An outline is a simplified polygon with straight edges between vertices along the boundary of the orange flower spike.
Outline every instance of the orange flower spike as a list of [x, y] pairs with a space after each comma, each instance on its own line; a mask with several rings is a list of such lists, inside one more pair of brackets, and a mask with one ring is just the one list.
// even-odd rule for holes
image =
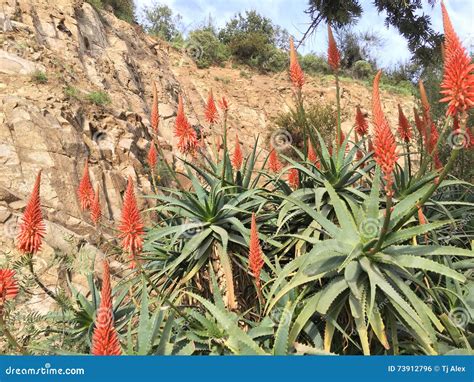
[[156, 135], [158, 133], [159, 119], [159, 108], [157, 90], [156, 84], [157, 83], [153, 82], [153, 87], [152, 91], [153, 95], [153, 100], [151, 114], [151, 126]]
[[427, 95], [424, 85], [422, 81], [423, 80], [419, 80], [419, 88], [421, 101], [423, 108], [423, 114], [428, 120], [429, 118], [431, 108]]
[[205, 110], [205, 118], [208, 123], [213, 124], [217, 123], [218, 121], [218, 113], [216, 105], [214, 99], [212, 91], [210, 89], [207, 102]]
[[224, 95], [221, 100], [219, 102], [219, 106], [224, 112], [228, 112], [229, 108], [229, 104]]
[[175, 124], [175, 136], [178, 140], [177, 147], [183, 154], [194, 153], [199, 144], [196, 132], [189, 123], [185, 115], [184, 110], [184, 105], [183, 100], [181, 96], [179, 96], [178, 109]]
[[362, 137], [367, 134], [368, 130], [368, 122], [361, 110], [359, 106], [357, 106], [356, 110], [355, 131]]
[[279, 159], [278, 154], [274, 148], [272, 148], [272, 149], [269, 156], [268, 162], [268, 166], [269, 170], [275, 173], [277, 173], [281, 170], [282, 166], [282, 165]]
[[301, 90], [305, 82], [304, 73], [299, 63], [297, 53], [294, 44], [293, 38], [290, 37], [290, 63], [289, 72], [291, 81], [294, 87]]
[[90, 179], [88, 165], [88, 160], [86, 160], [84, 167], [83, 174], [77, 192], [79, 200], [81, 205], [81, 209], [84, 211], [90, 208], [91, 203], [94, 196], [94, 193]]
[[333, 71], [338, 71], [340, 67], [340, 55], [330, 24], [328, 24], [328, 63], [330, 67], [331, 67]]
[[410, 125], [408, 120], [404, 114], [402, 109], [400, 105], [398, 103], [398, 131], [401, 138], [404, 142], [409, 143], [412, 137], [412, 129]]
[[125, 192], [122, 211], [121, 222], [119, 228], [122, 248], [130, 253], [131, 257], [131, 262], [130, 266], [132, 269], [136, 267], [135, 259], [137, 255], [141, 253], [143, 247], [144, 225], [142, 222], [138, 208], [134, 190], [134, 185], [133, 180], [129, 177], [127, 188]]
[[[356, 160], [359, 161], [364, 157], [362, 150], [359, 148], [356, 153]], [[359, 143], [359, 139], [357, 131], [354, 131], [354, 135], [355, 141], [356, 146], [360, 146], [357, 144]]]
[[292, 187], [294, 189], [298, 189], [300, 184], [300, 182], [299, 171], [295, 168], [293, 168], [289, 170], [288, 176], [288, 180], [290, 187]]
[[424, 124], [417, 111], [416, 108], [413, 108], [414, 115], [415, 125], [419, 133], [422, 138], [425, 137], [425, 128]]
[[101, 210], [99, 194], [99, 189], [98, 186], [95, 192], [94, 198], [92, 202], [90, 211], [91, 215], [91, 219], [93, 223], [97, 226], [100, 220], [102, 215]]
[[380, 167], [384, 175], [386, 182], [386, 191], [388, 195], [392, 195], [393, 171], [398, 158], [396, 152], [396, 142], [383, 112], [380, 99], [379, 87], [379, 83], [382, 72], [380, 70], [375, 77], [373, 85], [373, 96], [372, 103], [374, 126], [375, 124], [374, 153], [375, 161]]
[[18, 284], [14, 277], [15, 275], [15, 271], [10, 269], [0, 269], [0, 311], [1, 307], [6, 300], [10, 300], [14, 299], [17, 295], [19, 291]]
[[445, 49], [444, 72], [440, 92], [444, 97], [439, 102], [447, 102], [448, 106], [446, 116], [453, 116], [465, 112], [474, 106], [474, 65], [469, 54], [463, 46], [450, 21], [449, 15], [443, 2], [441, 3], [443, 18], [443, 24], [445, 35]]
[[108, 355], [117, 356], [122, 354], [117, 332], [114, 326], [114, 322], [110, 276], [110, 271], [108, 261], [104, 259], [103, 264], [104, 268], [101, 295], [101, 300], [99, 308], [97, 312], [92, 340], [92, 344], [91, 353], [94, 355]]
[[239, 139], [238, 134], [236, 134], [235, 148], [234, 149], [232, 160], [232, 165], [234, 169], [234, 170], [239, 171], [241, 168], [243, 161], [243, 156]]
[[315, 150], [310, 139], [308, 138], [307, 148], [308, 147], [307, 157], [310, 162], [314, 164], [318, 163], [318, 158]]
[[153, 169], [156, 167], [157, 163], [157, 152], [155, 146], [156, 145], [152, 142], [150, 146], [150, 148], [147, 155], [147, 159], [149, 166]]
[[32, 193], [23, 214], [22, 221], [19, 228], [19, 233], [17, 239], [17, 246], [20, 251], [26, 254], [34, 254], [40, 250], [42, 244], [42, 240], [46, 233], [46, 229], [41, 210], [40, 192], [41, 170], [39, 170]]
[[264, 264], [263, 255], [259, 240], [255, 213], [252, 213], [251, 228], [250, 234], [249, 257], [249, 268], [254, 276], [257, 287], [260, 291], [260, 274]]

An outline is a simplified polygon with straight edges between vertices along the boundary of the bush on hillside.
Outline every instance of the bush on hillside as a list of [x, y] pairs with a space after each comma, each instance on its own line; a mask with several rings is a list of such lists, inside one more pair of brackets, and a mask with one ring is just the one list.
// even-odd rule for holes
[[178, 29], [178, 27], [182, 17], [178, 14], [174, 15], [172, 10], [169, 6], [161, 4], [153, 4], [155, 5], [145, 7], [143, 11], [143, 26], [146, 32], [150, 34], [158, 37], [166, 41], [173, 42], [180, 40], [182, 41], [182, 36]]
[[287, 31], [273, 24], [271, 20], [258, 14], [256, 11], [247, 11], [245, 15], [239, 14], [229, 21], [223, 29], [219, 31], [218, 35], [220, 40], [229, 47], [232, 54], [239, 62], [244, 63], [261, 70], [267, 70], [274, 71], [278, 70], [275, 66], [280, 67], [282, 63], [282, 55], [275, 49], [282, 49], [287, 46], [289, 37]]
[[358, 79], [367, 79], [372, 75], [374, 71], [372, 66], [369, 62], [362, 60], [358, 60], [360, 61], [355, 62], [352, 69], [353, 76]]
[[224, 64], [224, 62], [228, 60], [230, 56], [229, 48], [221, 42], [220, 42], [212, 28], [208, 27], [196, 30], [190, 33], [189, 38], [185, 45], [186, 49], [190, 50], [190, 54], [199, 68], [207, 68], [213, 65], [219, 66]]
[[303, 147], [303, 132], [306, 126], [310, 126], [320, 133], [328, 145], [334, 138], [335, 127], [337, 124], [336, 109], [336, 105], [332, 103], [313, 102], [312, 104], [305, 106], [305, 111], [304, 115], [292, 109], [288, 112], [281, 113], [276, 117], [275, 122], [278, 129], [285, 129], [290, 133], [293, 139], [293, 145], [300, 148]]
[[130, 23], [135, 22], [135, 8], [133, 0], [87, 0], [90, 4], [96, 8], [101, 9], [109, 7], [113, 8], [112, 9], [114, 14], [119, 18]]
[[330, 73], [330, 69], [326, 59], [313, 53], [311, 53], [304, 56], [300, 57], [300, 63], [302, 68], [306, 73], [311, 74], [326, 74]]

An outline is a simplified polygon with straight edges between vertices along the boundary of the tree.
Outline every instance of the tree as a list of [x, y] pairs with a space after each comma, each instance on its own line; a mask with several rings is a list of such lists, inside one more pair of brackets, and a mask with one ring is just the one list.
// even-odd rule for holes
[[[423, 13], [423, 0], [372, 0], [379, 13], [386, 12], [385, 24], [394, 26], [408, 42], [408, 46], [415, 60], [425, 65], [431, 63], [434, 56], [433, 51], [441, 49], [442, 35], [434, 31], [431, 26], [431, 20], [429, 16]], [[309, 6], [306, 12], [311, 16], [311, 24], [304, 36], [303, 39], [313, 32], [322, 21], [331, 23], [334, 27], [339, 28], [352, 24], [362, 15], [363, 10], [358, 0], [309, 0]], [[425, 0], [433, 7], [436, 0]]]
[[167, 5], [155, 3], [154, 5], [145, 7], [143, 13], [143, 26], [146, 32], [159, 37], [167, 41], [172, 41], [180, 38], [181, 34], [178, 29], [178, 25], [180, 24], [182, 17], [178, 14], [174, 16], [172, 9]]
[[281, 55], [278, 49], [287, 49], [288, 45], [289, 36], [287, 31], [278, 26], [274, 25], [270, 19], [260, 15], [255, 10], [248, 11], [244, 14], [240, 13], [233, 17], [218, 34], [219, 39], [230, 48], [232, 55], [238, 60], [251, 66], [266, 70], [274, 70], [275, 65], [280, 66], [281, 62]]
[[95, 7], [100, 9], [110, 7], [113, 12], [115, 16], [121, 19], [130, 23], [135, 23], [135, 8], [133, 0], [89, 0], [87, 1]]
[[341, 53], [341, 67], [349, 69], [357, 62], [362, 61], [366, 61], [374, 67], [377, 67], [376, 57], [373, 51], [379, 49], [382, 45], [382, 41], [379, 36], [378, 36], [372, 32], [367, 31], [363, 32], [356, 32], [348, 27], [342, 27], [337, 30], [338, 47]]

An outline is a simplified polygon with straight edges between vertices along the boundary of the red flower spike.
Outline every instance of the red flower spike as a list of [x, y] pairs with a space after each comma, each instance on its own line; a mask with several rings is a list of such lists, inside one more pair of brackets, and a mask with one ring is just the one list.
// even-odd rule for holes
[[114, 326], [113, 307], [112, 302], [110, 278], [110, 271], [108, 261], [104, 260], [104, 267], [100, 306], [97, 312], [92, 340], [92, 346], [91, 353], [94, 355], [106, 355], [117, 356], [122, 354], [117, 332]]
[[291, 81], [294, 87], [301, 90], [305, 82], [304, 73], [298, 61], [297, 53], [294, 44], [293, 38], [290, 38], [290, 63], [289, 72]]
[[404, 114], [402, 109], [400, 105], [398, 105], [398, 131], [401, 138], [404, 142], [409, 143], [412, 137], [412, 129], [410, 125], [408, 120]]
[[398, 158], [396, 152], [396, 142], [383, 112], [380, 99], [379, 86], [379, 81], [383, 71], [379, 71], [375, 77], [373, 85], [373, 97], [372, 101], [373, 113], [373, 118], [375, 127], [374, 150], [374, 155], [376, 163], [379, 165], [384, 175], [384, 179], [386, 180], [386, 191], [387, 195], [392, 195], [393, 171]]
[[213, 124], [218, 122], [218, 113], [216, 105], [214, 99], [212, 91], [210, 89], [207, 102], [205, 110], [205, 118], [208, 123]]
[[10, 300], [14, 299], [17, 295], [19, 291], [18, 284], [14, 277], [15, 275], [15, 271], [10, 269], [0, 269], [0, 308], [6, 300]]
[[156, 167], [157, 163], [157, 152], [155, 146], [156, 145], [152, 142], [150, 146], [150, 148], [147, 155], [147, 159], [149, 166], [153, 169]]
[[310, 139], [308, 137], [308, 141], [307, 146], [308, 147], [307, 152], [307, 157], [310, 162], [314, 164], [317, 164], [319, 161], [315, 150]]
[[177, 115], [175, 123], [175, 135], [178, 139], [177, 147], [183, 154], [194, 153], [199, 143], [198, 141], [196, 132], [189, 123], [185, 115], [184, 110], [183, 98], [179, 95], [179, 99]]
[[[359, 161], [364, 157], [363, 153], [361, 149], [358, 149], [356, 153], [356, 160]], [[358, 146], [359, 140], [357, 132], [358, 131], [354, 131], [354, 134], [356, 146]]]
[[91, 214], [91, 218], [92, 222], [97, 226], [102, 216], [101, 211], [100, 201], [99, 194], [99, 188], [97, 187], [91, 206], [90, 212]]
[[130, 253], [131, 259], [130, 267], [133, 269], [136, 265], [135, 261], [137, 256], [141, 253], [143, 247], [144, 225], [142, 222], [138, 208], [134, 190], [134, 185], [133, 180], [129, 177], [127, 188], [125, 192], [121, 218], [121, 223], [119, 227], [122, 248]]
[[224, 112], [228, 112], [229, 108], [229, 104], [224, 95], [221, 100], [219, 102], [219, 106]]
[[234, 170], [239, 171], [241, 168], [243, 161], [243, 156], [241, 148], [239, 138], [237, 133], [236, 135], [236, 139], [235, 146], [232, 159], [232, 165], [234, 169]]
[[447, 102], [448, 106], [446, 116], [454, 116], [459, 113], [465, 112], [474, 106], [474, 65], [469, 54], [463, 46], [451, 23], [447, 10], [443, 2], [441, 3], [443, 18], [443, 23], [445, 35], [445, 54], [443, 79], [440, 92], [444, 97], [439, 102]]
[[153, 91], [152, 89], [153, 96], [153, 100], [151, 114], [151, 126], [156, 135], [157, 133], [158, 135], [159, 117], [159, 110], [158, 99], [156, 83], [154, 81], [153, 83]]
[[83, 174], [77, 192], [79, 200], [81, 205], [81, 209], [84, 211], [90, 208], [91, 203], [94, 196], [94, 193], [90, 179], [87, 159], [84, 166]]
[[339, 53], [335, 39], [333, 35], [332, 30], [329, 24], [328, 25], [328, 63], [332, 70], [337, 71], [339, 70], [340, 66], [340, 53]]
[[282, 165], [278, 157], [278, 154], [274, 148], [272, 148], [272, 149], [269, 156], [268, 162], [268, 166], [269, 170], [275, 173], [277, 173], [281, 170], [282, 166]]
[[298, 189], [300, 184], [300, 182], [299, 171], [295, 168], [293, 168], [289, 170], [288, 176], [288, 180], [290, 187], [292, 187], [294, 189]]
[[431, 107], [429, 103], [426, 91], [423, 83], [422, 80], [419, 80], [419, 88], [421, 101], [423, 108], [423, 115], [427, 116], [428, 115], [429, 115]]
[[22, 221], [20, 225], [19, 232], [17, 239], [17, 246], [20, 251], [24, 253], [34, 254], [40, 250], [42, 244], [42, 240], [46, 233], [46, 229], [41, 210], [40, 191], [41, 173], [41, 169], [38, 173], [32, 193], [23, 214]]
[[355, 131], [362, 137], [367, 134], [368, 130], [368, 122], [361, 110], [359, 106], [357, 106], [356, 111], [355, 127]]
[[413, 108], [414, 115], [415, 125], [421, 137], [424, 137], [425, 135], [425, 128], [424, 124], [417, 111], [416, 108]]
[[254, 276], [257, 287], [260, 291], [260, 274], [264, 264], [263, 255], [259, 240], [255, 213], [252, 213], [251, 230], [250, 234], [249, 257], [249, 268]]

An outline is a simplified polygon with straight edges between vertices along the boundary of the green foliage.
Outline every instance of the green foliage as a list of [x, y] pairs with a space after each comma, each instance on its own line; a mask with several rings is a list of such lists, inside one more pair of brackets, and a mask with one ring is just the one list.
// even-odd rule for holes
[[312, 75], [319, 74], [330, 74], [330, 68], [327, 62], [327, 59], [321, 56], [311, 53], [300, 57], [300, 64], [304, 72]]
[[[442, 41], [442, 36], [433, 30], [430, 18], [427, 14], [423, 12], [423, 2], [418, 0], [412, 0], [400, 2], [389, 0], [373, 0], [372, 2], [379, 13], [384, 12], [386, 25], [391, 25], [398, 29], [401, 35], [407, 39], [409, 48], [417, 61], [427, 65], [433, 61], [439, 53], [439, 49]], [[307, 31], [314, 31], [321, 22], [329, 22], [338, 28], [342, 28], [352, 24], [362, 15], [363, 10], [358, 0], [310, 0], [307, 11], [311, 16], [312, 23]], [[435, 5], [435, 0], [428, 0], [431, 5]]]
[[34, 82], [38, 84], [45, 84], [48, 82], [48, 78], [45, 72], [38, 70], [31, 75], [31, 80]]
[[178, 25], [180, 24], [182, 17], [178, 14], [174, 15], [172, 10], [169, 6], [162, 4], [157, 3], [145, 7], [143, 13], [143, 21], [142, 21], [145, 31], [150, 34], [170, 42], [182, 40], [182, 36], [178, 29]]
[[336, 31], [337, 43], [341, 56], [341, 67], [348, 70], [352, 69], [355, 63], [362, 60], [368, 62], [375, 67], [377, 60], [377, 54], [382, 45], [382, 41], [379, 36], [369, 31], [361, 32], [357, 32], [352, 29], [345, 27]]
[[354, 63], [352, 70], [355, 78], [362, 79], [367, 79], [372, 75], [374, 71], [372, 65], [368, 62], [363, 60], [359, 60]]
[[135, 22], [135, 18], [134, 11], [135, 13], [135, 8], [133, 0], [87, 0], [91, 5], [97, 9], [106, 9], [109, 7], [117, 17], [121, 19], [130, 23]]
[[67, 97], [77, 99], [81, 96], [80, 95], [79, 91], [76, 87], [69, 85], [64, 89], [64, 93]]
[[104, 106], [110, 104], [111, 102], [110, 96], [105, 92], [101, 91], [93, 91], [95, 92], [90, 92], [85, 98], [90, 102], [96, 105], [100, 106]]
[[191, 55], [199, 68], [207, 68], [211, 66], [219, 66], [229, 59], [230, 55], [228, 47], [221, 42], [220, 42], [212, 28], [205, 27], [191, 32], [185, 45], [187, 49], [191, 49]]
[[326, 142], [332, 142], [334, 138], [334, 129], [337, 123], [337, 119], [335, 111], [336, 107], [334, 103], [313, 102], [305, 107], [305, 113], [300, 113], [297, 109], [292, 109], [288, 112], [279, 114], [275, 119], [275, 123], [278, 128], [285, 129], [291, 134], [293, 145], [300, 148], [303, 147], [303, 139], [305, 127], [310, 126], [324, 137]]
[[224, 44], [228, 45], [233, 56], [241, 62], [262, 70], [271, 71], [276, 71], [280, 69], [287, 60], [278, 49], [285, 48], [289, 37], [286, 31], [274, 25], [271, 20], [258, 14], [256, 11], [247, 11], [245, 15], [239, 14], [229, 21], [223, 29], [218, 34], [219, 38]]

